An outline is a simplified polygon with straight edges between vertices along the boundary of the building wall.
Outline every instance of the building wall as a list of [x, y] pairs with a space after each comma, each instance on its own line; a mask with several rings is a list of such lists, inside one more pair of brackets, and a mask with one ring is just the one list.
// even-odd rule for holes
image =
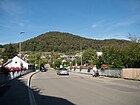
[[6, 65], [6, 67], [10, 67], [8, 68], [15, 67], [24, 68], [28, 69], [28, 63], [24, 61], [18, 57], [17, 56], [13, 58], [11, 62]]

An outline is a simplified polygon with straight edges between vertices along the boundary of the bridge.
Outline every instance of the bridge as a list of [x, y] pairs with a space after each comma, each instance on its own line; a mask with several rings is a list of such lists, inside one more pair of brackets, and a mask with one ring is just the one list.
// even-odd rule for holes
[[56, 71], [52, 69], [48, 69], [48, 71], [46, 72], [31, 72], [27, 74], [14, 79], [3, 86], [0, 87], [0, 105], [53, 105], [139, 105], [140, 103], [139, 96], [140, 98], [140, 81], [127, 80], [120, 78], [97, 77], [92, 77], [92, 75], [88, 75], [84, 73], [82, 73], [71, 71], [69, 76], [67, 75], [57, 75]]

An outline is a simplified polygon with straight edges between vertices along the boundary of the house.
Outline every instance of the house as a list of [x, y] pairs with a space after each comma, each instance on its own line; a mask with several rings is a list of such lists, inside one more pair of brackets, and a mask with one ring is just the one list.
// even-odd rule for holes
[[99, 57], [103, 55], [103, 52], [96, 52], [98, 58]]
[[16, 56], [15, 57], [8, 61], [4, 64], [3, 63], [4, 68], [5, 68], [9, 71], [14, 71], [27, 70], [29, 69], [29, 65], [31, 65], [20, 58], [21, 57]]

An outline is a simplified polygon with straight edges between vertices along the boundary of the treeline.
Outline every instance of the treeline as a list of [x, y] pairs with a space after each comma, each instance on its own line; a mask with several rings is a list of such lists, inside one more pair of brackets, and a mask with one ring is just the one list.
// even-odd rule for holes
[[[22, 42], [22, 52], [29, 52], [30, 61], [33, 63], [37, 62], [36, 61], [40, 62], [42, 54], [42, 52], [51, 52], [48, 54], [49, 53], [45, 53], [42, 55], [46, 57], [42, 62], [46, 61], [57, 65], [60, 64], [63, 59], [60, 59], [58, 53], [70, 54], [74, 55], [77, 53], [83, 52], [83, 64], [91, 65], [96, 65], [99, 67], [103, 64], [107, 64], [112, 68], [120, 68], [127, 67], [125, 68], [136, 67], [140, 67], [140, 43], [136, 40], [129, 41], [123, 40], [117, 40], [113, 39], [109, 40], [101, 40], [89, 39], [67, 33], [57, 32], [50, 32], [43, 34], [36, 37], [32, 39]], [[5, 59], [9, 59], [8, 56], [11, 58], [16, 54], [19, 52], [19, 45], [18, 43], [16, 44], [8, 44], [3, 46], [5, 49], [2, 54]], [[68, 64], [72, 63], [73, 65], [77, 63], [79, 66], [81, 62], [80, 58], [76, 58], [75, 60], [71, 61], [67, 61], [67, 65]], [[97, 52], [99, 51], [103, 52], [103, 56], [97, 57], [96, 51]]]
[[[29, 40], [22, 42], [22, 51], [35, 51], [52, 52], [50, 51], [65, 53], [72, 54], [76, 52], [74, 51], [79, 51], [81, 47], [84, 50], [90, 49], [94, 49], [98, 51], [99, 51], [103, 48], [107, 46], [116, 46], [120, 47], [122, 46], [126, 46], [131, 42], [124, 40], [117, 40], [113, 39], [107, 40], [101, 40], [89, 39], [81, 37], [80, 36], [67, 33], [57, 32], [48, 32], [44, 34], [43, 34]], [[14, 44], [15, 47], [18, 51], [19, 44], [17, 43], [18, 44]]]
[[108, 67], [115, 68], [140, 68], [140, 43], [132, 43], [127, 46], [123, 47], [113, 46], [115, 47], [105, 47], [103, 50], [103, 56], [99, 57], [99, 59], [97, 63], [98, 64], [107, 64], [110, 66]]
[[98, 66], [98, 67], [102, 65], [102, 64], [106, 64], [109, 65], [110, 68], [140, 68], [140, 44], [138, 43], [131, 43], [133, 44], [129, 44], [128, 46], [121, 47], [115, 46], [111, 47], [107, 47], [103, 48], [102, 53], [103, 51], [103, 55], [99, 57], [97, 57], [94, 64], [97, 64]]
[[[110, 67], [108, 68], [140, 68], [140, 43], [132, 43], [127, 46], [120, 47], [116, 46], [110, 46], [104, 47], [102, 50], [102, 54], [103, 52], [102, 56], [97, 56], [97, 51], [93, 49], [84, 50], [82, 56], [82, 63], [85, 65], [95, 65], [99, 68], [100, 68], [102, 64], [106, 64]], [[77, 58], [72, 62], [74, 66], [77, 62], [78, 65], [82, 65], [81, 64], [80, 58]]]

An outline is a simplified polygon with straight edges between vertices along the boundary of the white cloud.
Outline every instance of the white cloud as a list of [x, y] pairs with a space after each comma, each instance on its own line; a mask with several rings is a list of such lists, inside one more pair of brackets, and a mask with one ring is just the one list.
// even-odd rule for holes
[[2, 44], [0, 41], [0, 45], [4, 45], [9, 43], [6, 42], [3, 42]]
[[24, 26], [24, 23], [19, 23], [19, 26]]
[[22, 9], [21, 5], [17, 2], [16, 2], [13, 0], [4, 0], [0, 2], [0, 8], [3, 12], [4, 13], [10, 15], [14, 15], [21, 14], [22, 13]]
[[93, 28], [97, 28], [99, 26], [97, 24], [93, 24], [92, 27]]
[[93, 24], [92, 23], [92, 27], [91, 25], [92, 29], [95, 29], [93, 30], [97, 32], [97, 33], [102, 31], [103, 32], [105, 33], [108, 32], [106, 33], [110, 32], [112, 33], [114, 30], [114, 32], [123, 30], [122, 31], [124, 32], [125, 30], [127, 32], [126, 28], [127, 29], [129, 29], [129, 27], [131, 27], [137, 24], [138, 23], [140, 23], [140, 19], [139, 21], [138, 16], [134, 17], [134, 16], [127, 19], [124, 19], [116, 21], [112, 21], [104, 20], [96, 22]]
[[25, 25], [24, 20], [22, 24], [22, 22], [14, 21], [8, 21], [10, 22], [6, 22], [0, 23], [0, 27], [4, 29], [9, 29], [10, 28], [11, 29], [16, 27], [21, 28], [23, 28]]
[[5, 28], [10, 28], [10, 26], [8, 25], [0, 24], [0, 27]]
[[135, 23], [135, 21], [122, 21], [124, 22], [119, 22], [114, 25], [114, 26], [118, 27], [123, 26], [129, 26]]
[[110, 33], [100, 34], [96, 35], [99, 36], [95, 38], [97, 39], [101, 39], [99, 40], [106, 39], [123, 39], [127, 40], [128, 39], [127, 36], [128, 33], [124, 32], [120, 32], [116, 33]]
[[106, 21], [104, 20], [100, 20], [92, 24], [92, 28], [94, 29], [95, 28], [104, 27], [106, 25]]

